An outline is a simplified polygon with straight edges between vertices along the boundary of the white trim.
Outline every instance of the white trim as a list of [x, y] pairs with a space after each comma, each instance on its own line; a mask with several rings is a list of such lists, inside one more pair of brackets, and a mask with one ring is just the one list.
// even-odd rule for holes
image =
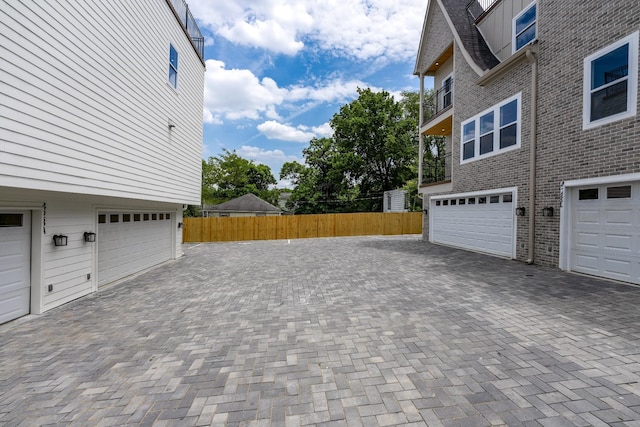
[[632, 173], [626, 174], [589, 178], [567, 181], [564, 182], [564, 187], [588, 186], [591, 185], [601, 185], [613, 183], [629, 182], [636, 181], [640, 181], [640, 173]]
[[[638, 74], [638, 60], [639, 32], [637, 31], [614, 43], [609, 45], [586, 57], [583, 64], [583, 130], [586, 130], [627, 118], [635, 116], [637, 112]], [[591, 63], [595, 60], [618, 48], [623, 46], [629, 44], [628, 70], [627, 81], [627, 110], [623, 112], [593, 121], [590, 120], [591, 104]]]
[[[460, 123], [460, 138], [459, 142], [460, 150], [460, 165], [480, 160], [514, 150], [521, 148], [521, 125], [522, 119], [521, 115], [522, 105], [522, 91], [502, 101], [464, 121]], [[500, 108], [514, 101], [517, 100], [516, 137], [516, 144], [501, 149], [499, 146], [500, 140], [498, 135], [501, 129], [500, 122]], [[490, 153], [480, 154], [480, 118], [492, 112], [494, 113], [494, 122], [493, 135], [494, 148]], [[474, 137], [474, 156], [468, 159], [464, 159], [464, 126], [471, 122], [475, 122]]]
[[[536, 4], [536, 0], [534, 0], [528, 5], [512, 19], [511, 43], [512, 47], [512, 54], [513, 54], [529, 45], [537, 40], [537, 33], [538, 13], [538, 9]], [[519, 49], [516, 48], [516, 21], [532, 7], [536, 7], [536, 16], [533, 24], [536, 28], [535, 31], [535, 35], [533, 39]]]

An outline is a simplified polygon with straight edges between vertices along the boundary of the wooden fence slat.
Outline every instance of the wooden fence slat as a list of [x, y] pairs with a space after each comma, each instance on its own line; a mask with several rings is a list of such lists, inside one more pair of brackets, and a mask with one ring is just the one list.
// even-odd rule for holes
[[377, 235], [420, 234], [422, 230], [422, 212], [409, 212], [407, 213], [361, 213], [339, 214], [301, 215], [260, 217], [221, 217], [199, 218], [184, 218], [182, 234], [184, 243], [202, 242], [289, 239], [342, 236]]

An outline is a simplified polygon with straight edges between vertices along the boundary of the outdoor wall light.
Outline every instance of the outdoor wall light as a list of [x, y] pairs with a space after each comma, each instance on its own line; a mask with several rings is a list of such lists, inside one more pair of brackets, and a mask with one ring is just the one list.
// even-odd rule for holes
[[177, 225], [178, 229], [182, 228], [183, 227], [183, 223], [181, 222], [180, 221]]
[[90, 232], [84, 232], [84, 241], [87, 242], [95, 242], [96, 237], [96, 233]]
[[543, 216], [550, 217], [552, 217], [554, 213], [554, 208], [552, 207], [544, 207], [542, 210]]
[[517, 207], [515, 210], [516, 217], [517, 216], [525, 216], [525, 207]]
[[54, 245], [57, 246], [67, 246], [68, 242], [68, 237], [64, 235], [54, 235], [53, 237]]
[[172, 120], [169, 119], [168, 122], [168, 127], [171, 131], [174, 127], [175, 129], [175, 125]]

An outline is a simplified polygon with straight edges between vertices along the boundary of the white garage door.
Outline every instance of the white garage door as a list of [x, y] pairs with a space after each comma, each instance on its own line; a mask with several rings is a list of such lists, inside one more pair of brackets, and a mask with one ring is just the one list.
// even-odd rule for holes
[[30, 218], [30, 212], [2, 212], [0, 216], [0, 324], [9, 321], [29, 313], [30, 297]]
[[98, 234], [97, 238], [98, 248], [98, 285], [101, 286], [135, 273], [168, 260], [172, 258], [172, 227], [171, 214], [164, 212], [130, 212], [126, 213], [99, 213], [98, 218]]
[[574, 271], [640, 284], [640, 183], [630, 183], [628, 184], [617, 184], [599, 185], [572, 189], [570, 197], [571, 203], [571, 221], [569, 267]]
[[454, 195], [431, 200], [430, 218], [430, 240], [434, 242], [510, 258], [514, 257], [514, 221], [513, 192], [498, 194], [491, 194], [469, 197], [462, 197]]

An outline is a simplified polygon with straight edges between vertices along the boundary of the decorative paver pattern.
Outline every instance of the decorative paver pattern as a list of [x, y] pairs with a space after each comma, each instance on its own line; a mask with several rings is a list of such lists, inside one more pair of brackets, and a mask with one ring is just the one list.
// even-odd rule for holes
[[429, 244], [415, 236], [363, 237], [186, 245], [184, 257], [129, 280], [39, 316], [31, 316], [0, 326], [0, 426], [66, 425], [249, 426], [640, 426], [640, 288]]

